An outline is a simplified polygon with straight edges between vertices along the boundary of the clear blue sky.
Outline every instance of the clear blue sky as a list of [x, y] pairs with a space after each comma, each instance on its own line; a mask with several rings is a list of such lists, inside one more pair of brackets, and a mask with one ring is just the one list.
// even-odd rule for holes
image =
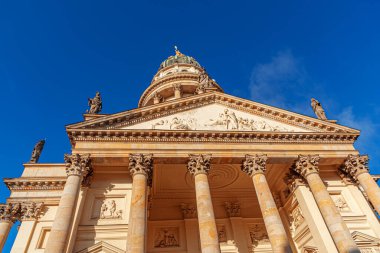
[[[0, 147], [1, 177], [20, 177], [23, 168], [22, 163], [28, 161], [35, 142], [43, 138], [48, 138], [40, 162], [62, 162], [64, 153], [71, 151], [64, 125], [82, 120], [82, 114], [87, 108], [87, 97], [93, 97], [98, 89], [103, 95], [103, 113], [113, 113], [136, 107], [140, 95], [149, 84], [161, 61], [173, 53], [173, 45], [177, 45], [182, 52], [197, 59], [229, 94], [284, 108], [313, 116], [309, 105], [311, 97], [316, 97], [324, 106], [328, 117], [348, 126], [361, 129], [362, 135], [356, 145], [359, 150], [370, 155], [372, 173], [380, 173], [379, 129], [380, 119], [379, 95], [380, 75], [380, 1], [374, 1], [210, 1], [159, 1], [0, 1], [0, 85], [3, 95], [0, 101], [2, 142]], [[2, 183], [0, 189], [0, 201], [4, 202], [9, 193]], [[8, 241], [4, 252], [9, 251], [12, 239]]]

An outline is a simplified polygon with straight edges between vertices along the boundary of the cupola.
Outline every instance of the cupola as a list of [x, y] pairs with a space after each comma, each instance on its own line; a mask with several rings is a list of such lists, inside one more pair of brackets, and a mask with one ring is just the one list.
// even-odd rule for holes
[[175, 55], [170, 56], [162, 62], [150, 85], [144, 92], [141, 97], [139, 103], [139, 107], [150, 105], [181, 98], [199, 94], [211, 91], [218, 91], [223, 92], [222, 88], [217, 84], [215, 80], [211, 78], [206, 71], [193, 57], [182, 54], [175, 46]]

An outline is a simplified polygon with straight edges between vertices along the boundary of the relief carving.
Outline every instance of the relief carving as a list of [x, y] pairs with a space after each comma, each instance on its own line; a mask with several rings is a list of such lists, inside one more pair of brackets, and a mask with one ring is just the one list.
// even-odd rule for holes
[[348, 205], [346, 201], [343, 196], [339, 195], [332, 195], [333, 200], [335, 205], [338, 209], [338, 210], [342, 212], [343, 211], [348, 211], [350, 210]]
[[301, 208], [298, 205], [290, 214], [290, 229], [293, 237], [295, 234], [296, 230], [304, 221], [304, 216], [303, 216]]
[[264, 224], [255, 224], [249, 228], [249, 234], [251, 241], [252, 245], [254, 248], [258, 246], [261, 243], [269, 243], [269, 239], [267, 234], [266, 229]]
[[155, 236], [154, 247], [157, 248], [166, 248], [179, 247], [179, 229], [176, 227], [171, 227], [169, 228], [160, 228], [160, 229], [156, 231]]
[[202, 113], [198, 111], [194, 111], [177, 115], [170, 118], [160, 119], [150, 124], [151, 129], [160, 129], [183, 130], [217, 130], [262, 131], [287, 132], [294, 132], [294, 130], [280, 124], [269, 123], [265, 120], [252, 117], [246, 117], [238, 116], [233, 110], [225, 109], [215, 117], [215, 111], [213, 115], [196, 117], [195, 112]]
[[104, 201], [100, 209], [100, 219], [122, 219], [122, 210], [117, 210], [117, 206], [115, 200], [110, 200], [108, 201]]
[[217, 229], [218, 237], [219, 242], [227, 242], [226, 230], [224, 225], [217, 225]]

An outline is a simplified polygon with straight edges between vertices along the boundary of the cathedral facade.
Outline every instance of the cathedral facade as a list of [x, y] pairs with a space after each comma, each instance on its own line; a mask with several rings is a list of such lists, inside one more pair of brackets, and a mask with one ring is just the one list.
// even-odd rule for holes
[[353, 145], [361, 132], [327, 119], [319, 102], [313, 98], [312, 105], [317, 117], [313, 118], [267, 105], [228, 95], [194, 58], [185, 55], [176, 50], [176, 54], [162, 62], [150, 85], [142, 94], [137, 108], [113, 114], [101, 114], [102, 104], [100, 94], [89, 100], [90, 108], [81, 122], [65, 126], [73, 152], [64, 156], [65, 163], [37, 163], [44, 143], [37, 144], [30, 163], [24, 164], [24, 170], [20, 178], [5, 178], [4, 182], [12, 194], [0, 207], [0, 251], [12, 226], [18, 220], [21, 224], [11, 252], [82, 253], [86, 252], [135, 253], [210, 253], [288, 252], [313, 253], [380, 252], [380, 223], [377, 215], [380, 211], [380, 190], [373, 176], [369, 174], [368, 157], [359, 153]]

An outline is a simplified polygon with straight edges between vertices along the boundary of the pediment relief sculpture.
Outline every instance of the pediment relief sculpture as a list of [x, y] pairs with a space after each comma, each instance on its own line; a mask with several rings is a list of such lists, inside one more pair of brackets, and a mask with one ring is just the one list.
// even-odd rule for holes
[[159, 119], [151, 120], [126, 127], [125, 129], [140, 129], [163, 130], [201, 130], [224, 131], [255, 131], [278, 132], [304, 132], [308, 131], [302, 128], [293, 126], [255, 115], [225, 107], [221, 105], [213, 104], [199, 108], [174, 114], [174, 115], [162, 117]]

